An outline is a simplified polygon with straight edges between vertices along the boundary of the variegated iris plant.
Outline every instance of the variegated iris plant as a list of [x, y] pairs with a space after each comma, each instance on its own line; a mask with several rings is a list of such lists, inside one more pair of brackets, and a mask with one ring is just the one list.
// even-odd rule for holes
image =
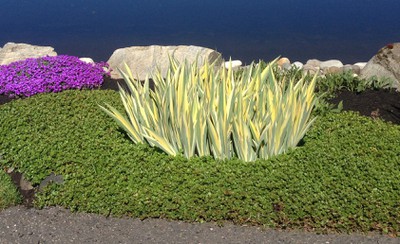
[[108, 104], [107, 108], [100, 106], [105, 112], [115, 119], [128, 134], [134, 143], [148, 143], [152, 146], [158, 147], [170, 155], [176, 155], [182, 151], [186, 158], [210, 155], [219, 159], [229, 159], [235, 156], [245, 161], [253, 161], [259, 158], [265, 159], [271, 156], [283, 153], [289, 149], [295, 147], [303, 137], [313, 121], [310, 117], [315, 101], [314, 94], [315, 78], [308, 84], [302, 79], [298, 81], [287, 79], [279, 81], [275, 78], [272, 68], [275, 64], [275, 60], [263, 69], [258, 65], [253, 65], [239, 74], [235, 74], [232, 68], [217, 67], [207, 62], [200, 68], [196, 62], [191, 64], [187, 63], [180, 64], [174, 59], [170, 57], [170, 65], [165, 78], [162, 77], [161, 72], [157, 70], [153, 75], [155, 87], [154, 91], [149, 88], [149, 78], [143, 84], [135, 79], [127, 66], [126, 73], [121, 72], [129, 88], [129, 92], [120, 87], [120, 94], [127, 117]]

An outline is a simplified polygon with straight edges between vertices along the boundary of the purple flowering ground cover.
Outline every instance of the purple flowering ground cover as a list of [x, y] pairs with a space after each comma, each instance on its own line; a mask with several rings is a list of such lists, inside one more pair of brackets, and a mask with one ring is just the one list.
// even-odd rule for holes
[[7, 65], [0, 65], [0, 95], [5, 95], [11, 97], [28, 97], [39, 93], [58, 92], [69, 89], [81, 89], [86, 88], [91, 89], [100, 87], [103, 81], [103, 75], [110, 75], [102, 67], [109, 67], [107, 63], [101, 62], [92, 64], [83, 62], [77, 57], [65, 55], [49, 56], [38, 58], [31, 58], [21, 61], [14, 62]]

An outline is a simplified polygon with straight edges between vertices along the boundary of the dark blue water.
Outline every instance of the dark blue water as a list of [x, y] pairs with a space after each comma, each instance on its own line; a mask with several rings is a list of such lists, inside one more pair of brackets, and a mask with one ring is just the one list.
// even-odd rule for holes
[[289, 57], [292, 61], [298, 60], [304, 62], [309, 58], [328, 59], [339, 59], [346, 63], [353, 63], [359, 61], [366, 61], [375, 54], [377, 50], [388, 43], [400, 41], [400, 0], [261, 0], [255, 1], [247, 0], [92, 0], [2, 0], [0, 10], [0, 46], [10, 41], [53, 46], [58, 54], [66, 54], [91, 57], [98, 61], [106, 61], [116, 48], [138, 45], [171, 45], [190, 44], [204, 46], [218, 50], [227, 58], [239, 59], [247, 63], [253, 60], [263, 59], [268, 60], [280, 55]]

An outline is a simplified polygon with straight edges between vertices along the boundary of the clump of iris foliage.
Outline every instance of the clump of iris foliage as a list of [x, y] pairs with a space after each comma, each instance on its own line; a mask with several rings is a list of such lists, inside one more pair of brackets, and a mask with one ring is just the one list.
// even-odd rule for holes
[[171, 155], [177, 155], [181, 150], [186, 158], [190, 158], [194, 156], [212, 156], [217, 159], [228, 159], [236, 157], [247, 162], [253, 161], [259, 158], [263, 159], [283, 153], [297, 145], [313, 122], [311, 114], [315, 104], [315, 97], [314, 93], [317, 75], [309, 82], [304, 82], [303, 77], [297, 80], [289, 79], [276, 79], [273, 70], [276, 59], [263, 68], [259, 65], [255, 65], [236, 75], [231, 66], [226, 70], [222, 65], [219, 69], [207, 61], [200, 67], [197, 62], [189, 63], [179, 63], [171, 56], [166, 78], [163, 77], [159, 69], [152, 74], [155, 87], [154, 91], [149, 88], [149, 78], [142, 84], [135, 79], [127, 66], [126, 73], [122, 73], [129, 90], [120, 88], [120, 93], [125, 109], [126, 116], [112, 106], [100, 107], [108, 114], [125, 130], [134, 143], [147, 143], [152, 146], [157, 147]]
[[38, 194], [35, 203], [37, 207], [59, 205], [74, 210], [116, 216], [127, 216], [144, 218], [157, 217], [189, 221], [220, 221], [229, 220], [239, 224], [250, 224], [286, 228], [304, 228], [324, 232], [335, 231], [339, 232], [376, 231], [398, 235], [400, 230], [400, 177], [400, 126], [364, 117], [354, 112], [333, 113], [328, 111], [319, 115], [297, 149], [263, 160], [247, 162], [233, 158], [226, 160], [216, 160], [211, 157], [195, 157], [187, 159], [179, 155], [174, 157], [144, 144], [133, 144], [130, 139], [109, 116], [99, 109], [98, 105], [106, 103], [122, 111], [124, 107], [117, 92], [98, 90], [69, 90], [61, 93], [39, 94], [28, 99], [19, 100], [0, 106], [0, 153], [3, 159], [0, 163], [2, 167], [15, 167], [36, 185], [53, 172], [64, 177], [64, 184], [51, 184]]
[[0, 66], [0, 94], [12, 97], [28, 97], [38, 93], [51, 92], [59, 92], [68, 89], [73, 89], [92, 88], [99, 87], [103, 81], [103, 77], [106, 73], [103, 68], [109, 66], [104, 62], [92, 64], [81, 61], [78, 57], [63, 55], [57, 56], [50, 56], [38, 58], [31, 58], [21, 61], [14, 62], [10, 64]]

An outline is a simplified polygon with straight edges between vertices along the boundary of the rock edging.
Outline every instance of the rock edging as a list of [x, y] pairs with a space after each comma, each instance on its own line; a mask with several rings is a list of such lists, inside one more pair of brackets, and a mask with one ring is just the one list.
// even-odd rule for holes
[[[107, 62], [112, 70], [110, 78], [117, 79], [122, 79], [119, 69], [125, 71], [125, 62], [136, 78], [143, 80], [157, 67], [161, 69], [161, 73], [165, 76], [169, 62], [168, 55], [172, 56], [180, 62], [187, 61], [192, 62], [197, 59], [200, 65], [206, 60], [213, 62], [218, 66], [223, 64], [227, 69], [229, 66], [229, 62], [225, 62], [222, 58], [222, 54], [212, 49], [204, 47], [189, 45], [169, 46], [150, 45], [152, 46], [132, 46], [115, 50]], [[388, 78], [394, 81], [393, 87], [400, 91], [400, 42], [387, 45], [379, 50], [377, 54], [371, 58], [368, 62], [359, 62], [352, 64], [344, 64], [339, 60], [334, 59], [322, 61], [317, 59], [310, 59], [304, 64], [298, 61], [291, 63], [287, 57], [280, 58], [277, 62], [278, 66], [283, 69], [289, 69], [293, 67], [297, 67], [306, 73], [313, 74], [319, 72], [320, 75], [331, 74], [346, 72], [352, 72], [354, 76], [359, 76], [362, 78], [369, 78], [373, 77], [382, 78]], [[23, 60], [29, 58], [36, 58], [46, 56], [56, 56], [57, 54], [53, 47], [45, 46], [39, 46], [22, 43], [17, 43], [9, 42], [0, 49], [0, 65], [5, 65], [19, 60]], [[231, 66], [236, 69], [242, 67], [241, 60], [233, 60]], [[84, 56], [81, 60], [90, 63], [94, 63], [92, 59]]]

